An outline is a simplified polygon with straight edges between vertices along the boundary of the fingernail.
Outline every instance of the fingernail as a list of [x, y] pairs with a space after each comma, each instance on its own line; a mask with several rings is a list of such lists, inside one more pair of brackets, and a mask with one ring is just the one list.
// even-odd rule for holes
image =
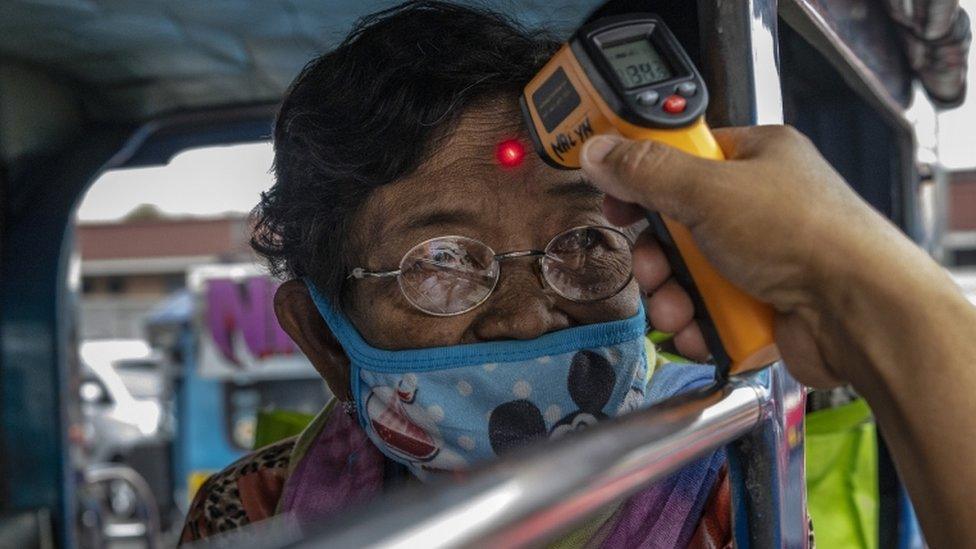
[[621, 141], [620, 137], [612, 136], [603, 135], [594, 137], [587, 142], [583, 151], [586, 159], [589, 163], [594, 164], [600, 163]]

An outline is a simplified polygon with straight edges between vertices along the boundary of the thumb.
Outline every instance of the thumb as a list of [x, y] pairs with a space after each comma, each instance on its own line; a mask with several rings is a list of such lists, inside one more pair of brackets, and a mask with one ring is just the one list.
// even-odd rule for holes
[[618, 136], [600, 135], [587, 140], [581, 152], [581, 166], [592, 183], [606, 193], [622, 201], [638, 204], [646, 209], [657, 211], [689, 226], [697, 224], [706, 214], [707, 204], [702, 203], [710, 193], [700, 192], [708, 182], [718, 179], [710, 172], [718, 167], [718, 163], [690, 155], [672, 147], [649, 140], [631, 140]]

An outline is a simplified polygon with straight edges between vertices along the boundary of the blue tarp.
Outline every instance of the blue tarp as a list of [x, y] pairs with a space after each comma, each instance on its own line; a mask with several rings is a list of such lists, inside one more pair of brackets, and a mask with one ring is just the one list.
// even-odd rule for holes
[[147, 326], [160, 326], [185, 323], [192, 319], [194, 312], [194, 298], [190, 290], [184, 289], [173, 292], [154, 306], [147, 315], [145, 322]]

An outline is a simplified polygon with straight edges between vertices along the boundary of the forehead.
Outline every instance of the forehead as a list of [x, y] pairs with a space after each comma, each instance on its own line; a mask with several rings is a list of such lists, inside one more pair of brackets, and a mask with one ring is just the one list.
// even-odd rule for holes
[[[538, 195], [541, 190], [563, 181], [571, 181], [579, 178], [578, 172], [553, 169], [539, 159], [522, 129], [521, 115], [518, 109], [488, 106], [470, 111], [463, 116], [454, 130], [444, 139], [435, 145], [417, 172], [397, 183], [385, 188], [385, 198], [395, 198], [401, 201], [411, 194], [423, 202], [444, 193], [465, 193], [478, 190], [475, 196], [468, 195], [469, 199], [483, 198], [490, 201], [498, 201], [496, 194], [509, 195], [514, 192], [523, 196]], [[502, 165], [496, 160], [497, 145], [518, 140], [525, 148], [526, 154], [522, 163], [512, 167]]]
[[[541, 238], [550, 237], [570, 223], [595, 222], [600, 210], [600, 193], [582, 181], [580, 172], [555, 169], [545, 164], [531, 149], [531, 145], [521, 132], [520, 114], [516, 108], [487, 108], [471, 111], [462, 117], [456, 128], [436, 145], [419, 170], [402, 180], [380, 188], [372, 193], [356, 223], [368, 234], [371, 249], [403, 248], [404, 240], [415, 243], [425, 238], [450, 233], [479, 238], [498, 249], [517, 244], [511, 240], [527, 233], [538, 233]], [[497, 144], [514, 138], [522, 142], [528, 150], [523, 163], [515, 167], [502, 167], [494, 157]]]

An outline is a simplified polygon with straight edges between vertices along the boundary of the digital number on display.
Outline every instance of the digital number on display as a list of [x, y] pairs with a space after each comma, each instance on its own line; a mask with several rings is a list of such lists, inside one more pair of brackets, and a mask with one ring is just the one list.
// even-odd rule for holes
[[665, 80], [673, 76], [673, 72], [668, 64], [652, 46], [648, 40], [640, 40], [604, 48], [604, 54], [617, 74], [625, 88], [629, 89]]

